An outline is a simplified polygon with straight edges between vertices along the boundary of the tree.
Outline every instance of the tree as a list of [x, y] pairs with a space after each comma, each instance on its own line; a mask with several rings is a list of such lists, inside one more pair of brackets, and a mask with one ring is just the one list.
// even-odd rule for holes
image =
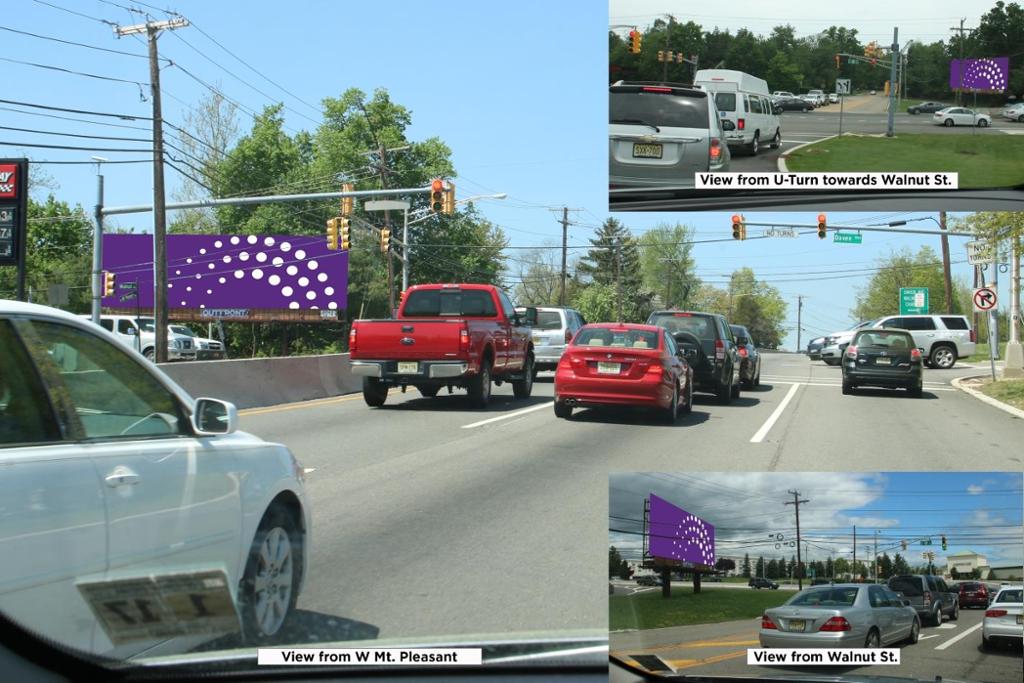
[[796, 572], [797, 566], [795, 555], [793, 555], [790, 560], [787, 566], [786, 571], [786, 575], [790, 578], [796, 578], [797, 576]]
[[824, 568], [825, 576], [832, 578], [835, 576], [835, 564], [832, 558], [830, 557], [826, 560]]
[[892, 575], [896, 576], [910, 573], [910, 569], [909, 565], [900, 553], [898, 551], [893, 558]]
[[[857, 304], [851, 312], [858, 320], [868, 320], [899, 312], [899, 289], [907, 287], [926, 287], [929, 291], [929, 306], [932, 311], [946, 311], [946, 306], [942, 262], [931, 247], [923, 245], [915, 255], [905, 248], [891, 253], [889, 257], [878, 260], [876, 270], [868, 284], [858, 292]], [[961, 313], [961, 304], [954, 298], [953, 312]]]
[[609, 555], [609, 577], [619, 577], [625, 579], [629, 579], [629, 573], [628, 564], [614, 546], [610, 546]]
[[775, 579], [780, 578], [780, 573], [779, 562], [775, 559], [771, 559], [767, 564], [766, 568], [766, 572], [765, 577], [771, 579]]
[[887, 579], [894, 575], [894, 564], [892, 558], [889, 557], [887, 553], [883, 553], [878, 562], [878, 578]]
[[719, 572], [723, 572], [734, 571], [736, 568], [736, 564], [734, 560], [722, 557], [717, 560], [714, 566]]
[[[598, 230], [596, 237], [590, 240], [593, 247], [577, 266], [577, 272], [585, 281], [598, 285], [610, 286], [615, 293], [613, 313], [602, 317], [592, 317], [584, 312], [585, 317], [590, 321], [615, 320], [620, 309], [623, 322], [643, 322], [651, 311], [651, 295], [643, 289], [643, 285], [638, 244], [621, 222], [614, 218], [608, 218]], [[577, 306], [582, 312], [581, 303], [578, 298]], [[586, 295], [589, 286], [580, 296]]]
[[667, 308], [689, 308], [690, 295], [699, 285], [699, 280], [694, 273], [695, 263], [691, 254], [692, 250], [693, 230], [687, 226], [678, 223], [674, 225], [660, 224], [642, 234], [639, 240], [643, 286], [648, 290], [655, 293], [660, 299], [660, 306]]
[[[556, 263], [557, 254], [552, 250], [538, 249], [525, 252], [520, 257], [511, 259], [516, 265], [516, 284], [512, 294], [519, 305], [550, 306], [558, 305], [561, 282], [560, 262]], [[567, 277], [567, 287], [570, 285]]]
[[742, 576], [745, 578], [751, 578], [751, 567], [749, 553], [745, 553], [742, 568]]
[[759, 556], [757, 560], [754, 571], [754, 575], [763, 577], [765, 574], [765, 562], [763, 556]]
[[743, 267], [732, 273], [729, 286], [730, 312], [727, 317], [730, 323], [745, 326], [759, 345], [766, 348], [777, 348], [781, 343], [785, 333], [784, 324], [787, 306], [777, 288], [757, 281], [751, 268]]

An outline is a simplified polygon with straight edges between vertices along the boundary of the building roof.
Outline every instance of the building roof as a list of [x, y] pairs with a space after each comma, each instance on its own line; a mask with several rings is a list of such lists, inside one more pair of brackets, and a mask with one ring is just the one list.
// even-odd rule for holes
[[984, 556], [972, 550], [964, 551], [948, 555], [947, 554], [947, 558], [966, 556], [972, 555], [982, 557]]

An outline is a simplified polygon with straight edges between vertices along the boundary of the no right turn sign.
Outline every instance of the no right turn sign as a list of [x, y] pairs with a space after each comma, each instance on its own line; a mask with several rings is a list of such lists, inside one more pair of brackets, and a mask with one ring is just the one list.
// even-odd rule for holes
[[975, 310], [979, 312], [987, 312], [995, 308], [997, 303], [997, 295], [994, 289], [986, 287], [974, 289], [973, 300]]

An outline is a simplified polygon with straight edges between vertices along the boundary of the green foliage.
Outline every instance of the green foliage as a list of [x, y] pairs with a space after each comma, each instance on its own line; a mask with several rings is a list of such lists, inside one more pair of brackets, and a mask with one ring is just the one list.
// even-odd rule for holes
[[674, 225], [660, 224], [642, 234], [639, 240], [642, 282], [645, 289], [654, 293], [660, 298], [659, 307], [684, 309], [689, 307], [690, 296], [699, 286], [699, 280], [695, 273], [695, 262], [691, 254], [692, 250], [693, 230], [689, 227], [678, 223]]
[[[877, 271], [868, 284], [858, 292], [856, 307], [850, 313], [859, 320], [866, 320], [899, 313], [899, 289], [907, 287], [927, 287], [929, 291], [929, 306], [931, 311], [946, 311], [942, 261], [930, 246], [921, 246], [916, 255], [906, 248], [899, 251], [892, 251], [889, 257], [879, 259], [876, 267]], [[953, 313], [963, 313], [963, 305], [954, 292]]]
[[630, 571], [627, 562], [622, 558], [620, 554], [614, 546], [610, 546], [609, 555], [609, 574], [610, 578], [619, 577], [617, 578], [628, 579], [630, 576]]
[[750, 560], [749, 553], [745, 553], [742, 565], [742, 576], [746, 578], [751, 578], [751, 565]]
[[588, 285], [574, 300], [576, 306], [583, 314], [586, 319], [593, 322], [604, 321], [644, 322], [652, 309], [652, 295], [644, 289], [638, 242], [620, 221], [610, 218], [603, 223], [595, 238], [590, 240], [593, 247], [577, 266], [577, 274]]
[[784, 323], [786, 315], [787, 305], [776, 287], [757, 281], [752, 269], [744, 267], [734, 272], [730, 280], [730, 292], [733, 302], [732, 310], [728, 317], [729, 323], [746, 326], [757, 345], [766, 348], [777, 348], [781, 343], [785, 333]]

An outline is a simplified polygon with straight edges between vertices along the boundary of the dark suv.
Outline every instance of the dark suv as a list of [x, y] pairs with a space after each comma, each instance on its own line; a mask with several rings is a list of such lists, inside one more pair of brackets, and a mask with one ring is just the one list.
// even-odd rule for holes
[[933, 626], [941, 625], [943, 613], [947, 614], [951, 621], [957, 621], [959, 614], [959, 594], [948, 587], [942, 577], [931, 575], [900, 575], [889, 578], [888, 587], [892, 590], [903, 594], [917, 612], [922, 622], [930, 621]]
[[741, 359], [735, 337], [724, 316], [712, 313], [665, 310], [652, 312], [646, 323], [659, 326], [671, 333], [693, 370], [694, 390], [715, 394], [721, 404], [727, 404], [734, 398], [740, 398], [741, 382]]
[[771, 581], [765, 578], [757, 577], [752, 577], [748, 582], [748, 586], [752, 588], [759, 589], [763, 588], [775, 590], [779, 589], [779, 584]]

